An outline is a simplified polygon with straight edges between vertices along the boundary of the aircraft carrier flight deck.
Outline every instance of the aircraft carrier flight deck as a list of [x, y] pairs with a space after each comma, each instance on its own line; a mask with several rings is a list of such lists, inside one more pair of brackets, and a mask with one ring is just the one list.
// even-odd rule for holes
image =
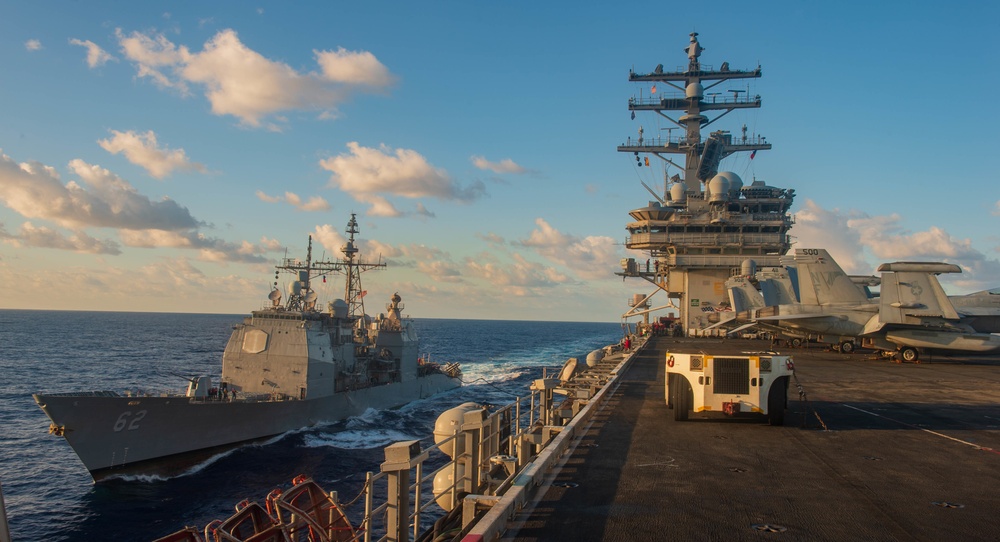
[[788, 390], [788, 408], [784, 426], [770, 426], [759, 417], [727, 418], [719, 414], [692, 413], [689, 421], [675, 421], [664, 399], [665, 351], [743, 351], [768, 349], [768, 341], [653, 337], [621, 375], [579, 439], [537, 494], [537, 500], [518, 513], [503, 540], [782, 540], [1000, 540], [1000, 358], [933, 357], [917, 363], [897, 363], [861, 353], [846, 354], [825, 350], [821, 345], [779, 350], [794, 357], [796, 373]]

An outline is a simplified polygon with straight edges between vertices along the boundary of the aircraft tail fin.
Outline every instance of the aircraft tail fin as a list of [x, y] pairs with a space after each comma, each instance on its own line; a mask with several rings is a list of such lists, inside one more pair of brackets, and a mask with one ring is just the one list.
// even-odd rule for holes
[[825, 249], [795, 249], [793, 259], [798, 272], [799, 290], [801, 303], [807, 305], [822, 305], [834, 303], [855, 304], [869, 303], [868, 297], [865, 293], [841, 268]]
[[729, 279], [726, 284], [732, 310], [736, 313], [741, 313], [746, 311], [759, 309], [765, 307], [765, 301], [761, 294], [750, 281], [748, 277], [742, 276], [737, 276]]
[[760, 291], [766, 306], [788, 305], [798, 303], [798, 297], [795, 291], [792, 277], [790, 272], [795, 271], [795, 268], [785, 268], [777, 267], [775, 268], [762, 268], [756, 275], [760, 287]]
[[882, 324], [899, 323], [918, 324], [920, 318], [940, 318], [958, 320], [959, 316], [954, 306], [941, 286], [936, 275], [942, 273], [961, 273], [961, 268], [954, 264], [913, 262], [895, 262], [881, 265], [878, 270], [881, 274], [881, 285], [879, 319]]

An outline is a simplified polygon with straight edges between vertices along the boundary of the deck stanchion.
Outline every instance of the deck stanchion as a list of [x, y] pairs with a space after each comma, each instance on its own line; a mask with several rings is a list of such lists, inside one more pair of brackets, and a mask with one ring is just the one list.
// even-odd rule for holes
[[380, 465], [381, 472], [387, 474], [388, 494], [388, 500], [386, 514], [386, 540], [390, 542], [409, 542], [409, 522], [411, 471], [416, 465], [427, 459], [429, 452], [422, 452], [419, 441], [412, 440], [395, 443], [385, 448], [385, 462]]

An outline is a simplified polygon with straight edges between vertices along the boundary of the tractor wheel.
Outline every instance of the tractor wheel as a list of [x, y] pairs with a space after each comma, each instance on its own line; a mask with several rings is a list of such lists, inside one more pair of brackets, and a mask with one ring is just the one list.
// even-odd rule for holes
[[673, 408], [675, 421], [684, 421], [688, 419], [692, 401], [692, 392], [686, 378], [677, 375], [674, 384], [671, 388], [673, 392]]
[[784, 420], [787, 403], [787, 391], [788, 379], [784, 377], [774, 382], [770, 388], [767, 402], [768, 406], [767, 417], [769, 425], [776, 426], [780, 426], [784, 425]]

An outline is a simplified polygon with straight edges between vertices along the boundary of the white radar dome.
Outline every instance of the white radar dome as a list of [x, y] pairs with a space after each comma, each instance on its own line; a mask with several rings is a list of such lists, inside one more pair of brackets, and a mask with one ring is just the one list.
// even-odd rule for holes
[[342, 299], [336, 299], [327, 305], [330, 311], [330, 312], [334, 318], [347, 318], [349, 309], [348, 305], [346, 301]]
[[728, 202], [730, 187], [730, 180], [721, 174], [718, 174], [708, 182], [708, 189], [710, 193], [709, 198], [710, 203]]
[[686, 202], [686, 196], [687, 186], [682, 182], [676, 182], [671, 185], [670, 190], [670, 195], [672, 202], [677, 204], [681, 204]]
[[704, 87], [699, 83], [692, 83], [686, 86], [686, 96], [689, 98], [702, 98], [704, 95]]
[[729, 183], [729, 191], [733, 198], [738, 198], [744, 185], [742, 180], [736, 173], [728, 171], [718, 172], [718, 176], [726, 177]]

